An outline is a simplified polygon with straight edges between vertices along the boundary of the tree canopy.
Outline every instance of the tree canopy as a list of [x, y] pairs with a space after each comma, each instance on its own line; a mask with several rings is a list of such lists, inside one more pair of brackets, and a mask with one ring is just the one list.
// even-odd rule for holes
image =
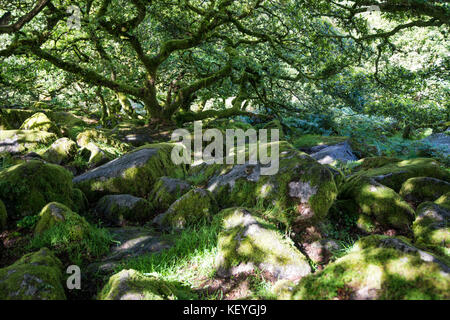
[[[13, 13], [9, 23], [0, 27], [0, 56], [2, 63], [0, 81], [7, 90], [0, 92], [0, 99], [11, 101], [11, 94], [30, 95], [35, 102], [41, 96], [53, 99], [72, 100], [75, 91], [77, 97], [97, 97], [103, 107], [104, 115], [113, 115], [122, 109], [130, 115], [134, 112], [129, 99], [144, 105], [148, 119], [165, 122], [175, 118], [181, 122], [212, 117], [227, 117], [239, 115], [296, 113], [311, 106], [320, 110], [324, 99], [343, 101], [356, 110], [363, 108], [384, 113], [388, 102], [374, 103], [374, 96], [394, 96], [411, 101], [442, 103], [436, 92], [448, 99], [448, 80], [449, 52], [441, 45], [448, 32], [450, 9], [447, 1], [400, 0], [392, 1], [322, 1], [318, 0], [290, 1], [249, 0], [245, 1], [196, 1], [91, 0], [83, 1], [41, 0], [37, 1], [11, 1], [0, 5], [0, 11]], [[411, 62], [411, 56], [419, 52], [426, 61]], [[413, 37], [421, 45], [412, 46], [408, 37]], [[213, 108], [204, 108], [208, 101], [215, 103]], [[79, 25], [71, 25], [71, 21], [79, 18]], [[227, 98], [232, 99], [227, 108]], [[69, 10], [74, 5], [78, 10]]]

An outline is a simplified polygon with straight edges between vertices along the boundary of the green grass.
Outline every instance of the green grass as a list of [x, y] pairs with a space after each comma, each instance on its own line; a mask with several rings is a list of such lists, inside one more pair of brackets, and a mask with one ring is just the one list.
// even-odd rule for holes
[[82, 265], [86, 262], [90, 262], [96, 259], [100, 258], [108, 252], [112, 241], [112, 237], [106, 229], [100, 228], [90, 225], [86, 234], [80, 241], [77, 237], [73, 238], [72, 236], [77, 230], [76, 222], [67, 221], [64, 223], [60, 223], [55, 225], [46, 231], [39, 235], [35, 235], [30, 242], [29, 247], [30, 250], [38, 249], [44, 247], [50, 247], [59, 257], [68, 259], [72, 263], [78, 265]]
[[134, 269], [145, 274], [156, 273], [166, 280], [173, 281], [177, 281], [192, 287], [198, 285], [197, 280], [211, 278], [214, 274], [214, 263], [217, 252], [217, 237], [221, 227], [221, 219], [216, 216], [211, 223], [204, 221], [194, 226], [189, 227], [185, 229], [180, 233], [174, 233], [165, 235], [161, 238], [173, 241], [173, 245], [170, 249], [157, 253], [142, 256], [125, 261], [118, 266], [116, 271], [127, 269]]

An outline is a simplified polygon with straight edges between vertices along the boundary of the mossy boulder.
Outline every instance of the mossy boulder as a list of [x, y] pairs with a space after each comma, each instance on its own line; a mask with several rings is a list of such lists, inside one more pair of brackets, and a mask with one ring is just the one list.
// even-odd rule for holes
[[146, 198], [153, 188], [154, 184], [159, 177], [164, 176], [184, 176], [186, 170], [183, 165], [175, 165], [171, 159], [171, 151], [175, 144], [164, 143], [159, 144], [147, 145], [135, 150], [94, 169], [74, 178], [73, 183], [84, 192], [89, 200], [94, 202], [104, 195], [111, 194], [130, 194], [134, 196]]
[[410, 228], [415, 216], [414, 211], [407, 202], [402, 199], [399, 194], [390, 188], [385, 186], [371, 178], [363, 176], [357, 176], [346, 182], [342, 187], [339, 199], [345, 200], [349, 200], [357, 206], [356, 213], [351, 205], [349, 208], [349, 214], [353, 214], [357, 216], [357, 226], [366, 233], [374, 233], [388, 230], [393, 228], [405, 234], [409, 233]]
[[399, 193], [407, 202], [412, 204], [416, 206], [423, 202], [428, 201], [433, 201], [435, 200], [444, 194], [450, 192], [450, 183], [445, 181], [440, 180], [435, 178], [425, 177], [418, 177], [412, 178], [404, 182]]
[[436, 198], [435, 203], [444, 207], [450, 210], [450, 192], [448, 192], [437, 199]]
[[284, 279], [297, 280], [311, 273], [311, 269], [306, 258], [300, 251], [296, 249], [292, 242], [284, 237], [274, 226], [265, 222], [249, 212], [248, 210], [241, 208], [228, 208], [218, 214], [223, 217], [223, 227], [218, 237], [218, 254], [216, 262], [217, 271], [216, 274], [220, 277], [227, 277], [242, 274], [249, 274], [254, 272], [261, 271], [263, 275], [273, 279]]
[[302, 279], [297, 286], [291, 289], [289, 298], [302, 300], [319, 299], [351, 299], [408, 300], [439, 299], [450, 300], [450, 268], [432, 255], [413, 246], [403, 239], [376, 235], [363, 238], [356, 243], [350, 253], [330, 264], [323, 270]]
[[56, 140], [57, 140], [57, 136], [53, 133], [43, 131], [31, 130], [0, 130], [0, 152], [7, 152], [12, 154], [19, 153], [24, 153], [29, 151], [33, 151], [42, 146], [49, 145]]
[[129, 145], [118, 140], [110, 136], [99, 130], [92, 129], [86, 130], [78, 134], [76, 139], [77, 143], [80, 147], [86, 147], [90, 143], [95, 144], [100, 147], [103, 145], [108, 145], [112, 146], [117, 149], [124, 152], [130, 149]]
[[450, 248], [450, 208], [431, 202], [423, 202], [417, 209], [417, 217], [413, 224], [414, 235], [416, 243], [426, 245], [440, 246], [444, 248]]
[[167, 177], [164, 176], [158, 179], [149, 197], [149, 200], [153, 205], [155, 209], [163, 211], [167, 210], [170, 206], [173, 203], [184, 194], [190, 190], [192, 186], [189, 182], [179, 179]]
[[0, 231], [6, 229], [7, 223], [7, 213], [6, 208], [3, 202], [3, 201], [0, 200]]
[[0, 130], [12, 130], [19, 129], [22, 123], [28, 118], [34, 114], [34, 111], [18, 109], [6, 109], [0, 108]]
[[399, 162], [403, 161], [402, 160], [397, 158], [381, 156], [376, 156], [378, 157], [369, 157], [361, 159], [356, 162], [357, 166], [352, 170], [357, 171], [366, 170], [370, 169], [377, 168], [387, 165]]
[[193, 298], [193, 294], [187, 289], [178, 287], [156, 276], [146, 276], [136, 270], [130, 269], [128, 270], [123, 270], [116, 274], [110, 277], [108, 283], [106, 284], [98, 295], [98, 300], [173, 300]]
[[73, 237], [73, 240], [81, 240], [85, 234], [89, 227], [89, 225], [86, 220], [77, 214], [72, 211], [67, 207], [59, 203], [55, 202], [51, 202], [44, 207], [39, 214], [39, 219], [35, 227], [34, 234], [36, 235], [40, 235], [53, 227], [57, 224], [69, 223], [73, 227], [68, 234], [69, 237]]
[[404, 182], [410, 178], [419, 177], [429, 177], [439, 179], [450, 183], [450, 173], [442, 167], [440, 163], [431, 158], [417, 158], [415, 159], [405, 160], [387, 164], [379, 167], [361, 171], [361, 170], [354, 174], [353, 176], [362, 176], [369, 177], [398, 192], [399, 192]]
[[87, 126], [86, 122], [69, 112], [59, 111], [52, 112], [46, 112], [47, 116], [60, 128], [62, 134], [67, 137], [71, 139], [76, 139], [77, 134], [81, 131]]
[[61, 133], [58, 127], [48, 118], [46, 114], [39, 112], [37, 113], [36, 113], [32, 116], [24, 121], [20, 128], [22, 130], [34, 130], [50, 132], [55, 134], [59, 136], [61, 135]]
[[36, 215], [48, 203], [54, 201], [59, 202], [72, 208], [75, 210], [79, 210], [79, 195], [75, 194], [72, 183], [72, 174], [61, 166], [44, 163], [38, 160], [30, 160], [5, 169], [0, 172], [0, 198], [4, 203], [7, 209], [9, 218], [15, 220], [28, 215]]
[[42, 248], [37, 252], [27, 254], [13, 264], [6, 268], [0, 269], [0, 300], [65, 300], [66, 298], [62, 284], [63, 280], [62, 265], [58, 258], [55, 257], [51, 251], [46, 248]]
[[76, 143], [68, 138], [60, 138], [53, 143], [42, 155], [44, 159], [52, 163], [57, 164], [67, 164], [73, 159], [76, 154], [78, 149]]
[[94, 143], [90, 142], [83, 148], [85, 148], [90, 152], [88, 162], [89, 167], [93, 168], [104, 164], [110, 161], [114, 158], [111, 154], [105, 151], [100, 148]]
[[213, 214], [217, 213], [218, 207], [216, 200], [210, 191], [198, 188], [189, 191], [173, 203], [166, 212], [158, 216], [154, 219], [154, 223], [158, 224], [165, 228], [182, 229], [189, 225], [190, 225], [203, 219], [210, 219]]
[[153, 214], [153, 209], [151, 205], [147, 200], [129, 195], [124, 194], [122, 195], [108, 195], [101, 198], [97, 204], [95, 210], [99, 217], [108, 222], [118, 226], [126, 224], [128, 222], [141, 222], [141, 223], [149, 221]]
[[[204, 167], [202, 171], [190, 174], [212, 176], [207, 183], [207, 189], [214, 193], [218, 202], [223, 208], [235, 206], [253, 207], [258, 203], [268, 207], [274, 207], [273, 218], [287, 225], [308, 225], [323, 220], [337, 195], [337, 189], [333, 175], [328, 168], [304, 153], [296, 150], [289, 144], [285, 142], [277, 142], [279, 153], [278, 171], [271, 175], [262, 175], [262, 170], [267, 169], [268, 165], [246, 163], [233, 165], [220, 165], [214, 164]], [[275, 147], [275, 144], [269, 144], [266, 146]]]
[[97, 228], [88, 223], [85, 218], [72, 211], [68, 207], [56, 202], [52, 202], [45, 206], [39, 214], [39, 218], [34, 231], [34, 236], [31, 242], [31, 247], [41, 247], [43, 246], [50, 247], [58, 254], [63, 254], [68, 257], [70, 261], [76, 264], [80, 264], [85, 260], [89, 260], [100, 257], [109, 251], [110, 241], [110, 236], [106, 230]]

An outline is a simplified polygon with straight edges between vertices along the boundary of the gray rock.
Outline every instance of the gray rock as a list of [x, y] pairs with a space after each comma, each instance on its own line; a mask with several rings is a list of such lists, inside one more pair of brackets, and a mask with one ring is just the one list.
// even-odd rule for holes
[[169, 249], [172, 245], [166, 240], [160, 240], [160, 234], [148, 228], [142, 227], [124, 227], [120, 228], [110, 228], [109, 230], [113, 238], [118, 243], [112, 247], [108, 256], [101, 261], [88, 266], [88, 274], [93, 274], [97, 273], [106, 274], [111, 273], [114, 269], [122, 260], [158, 252]]
[[86, 195], [91, 202], [98, 200], [101, 196], [109, 194], [129, 194], [141, 197], [147, 197], [152, 190], [157, 179], [162, 176], [169, 176], [177, 174], [182, 174], [186, 171], [184, 166], [174, 164], [171, 159], [171, 151], [173, 145], [165, 144], [161, 144], [128, 153], [103, 165], [78, 176], [73, 179], [73, 183], [78, 186]]
[[430, 144], [434, 147], [438, 148], [445, 156], [450, 156], [450, 134], [444, 133], [435, 133], [422, 140], [424, 142]]
[[329, 164], [331, 165], [335, 163], [335, 161], [340, 161], [345, 163], [349, 161], [355, 161], [359, 159], [354, 155], [352, 150], [348, 142], [345, 142], [324, 148], [317, 152], [311, 154], [311, 158], [312, 157], [322, 164]]

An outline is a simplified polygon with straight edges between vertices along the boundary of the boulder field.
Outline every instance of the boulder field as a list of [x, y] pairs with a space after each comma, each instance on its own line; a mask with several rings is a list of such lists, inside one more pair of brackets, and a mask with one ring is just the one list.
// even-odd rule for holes
[[[155, 259], [176, 256], [175, 261], [184, 261], [183, 250], [190, 252], [192, 258], [207, 246], [210, 260], [206, 264], [211, 272], [205, 279], [225, 284], [256, 275], [271, 285], [273, 298], [284, 299], [450, 299], [449, 216], [450, 171], [433, 158], [400, 159], [385, 157], [356, 158], [346, 137], [329, 137], [319, 144], [313, 142], [311, 137], [300, 139], [293, 145], [285, 141], [277, 142], [279, 152], [279, 169], [272, 175], [261, 174], [268, 164], [246, 162], [239, 164], [202, 163], [190, 166], [173, 164], [171, 154], [175, 144], [169, 142], [145, 144], [135, 148], [102, 132], [84, 128], [73, 118], [64, 126], [52, 116], [40, 113], [21, 115], [12, 113], [1, 120], [1, 149], [21, 156], [0, 170], [0, 231], [9, 232], [30, 223], [26, 249], [30, 252], [0, 268], [0, 299], [66, 299], [62, 271], [69, 264], [83, 265], [94, 276], [89, 298], [106, 299], [195, 299], [203, 296], [203, 285], [179, 283], [155, 272], [144, 272], [148, 262], [155, 269]], [[31, 159], [22, 156], [42, 143], [47, 146]], [[201, 240], [186, 248], [181, 241], [184, 237]], [[341, 231], [353, 241], [348, 247], [343, 246]], [[72, 164], [84, 161], [75, 171]], [[351, 170], [341, 165], [350, 162]]]

